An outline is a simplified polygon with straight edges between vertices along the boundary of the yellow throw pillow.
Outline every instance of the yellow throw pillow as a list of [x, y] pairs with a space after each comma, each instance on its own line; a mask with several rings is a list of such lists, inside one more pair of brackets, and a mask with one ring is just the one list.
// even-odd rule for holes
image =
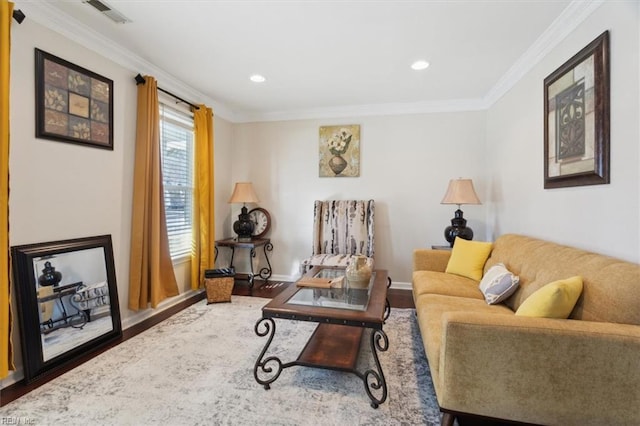
[[466, 240], [456, 237], [450, 258], [445, 272], [448, 273], [459, 275], [473, 279], [477, 281], [481, 281], [484, 266], [492, 250], [492, 242], [478, 242]]
[[533, 293], [520, 305], [515, 314], [521, 316], [551, 318], [559, 318], [564, 319], [568, 318], [581, 294], [583, 287], [582, 279], [579, 275], [570, 278], [553, 282], [545, 285]]

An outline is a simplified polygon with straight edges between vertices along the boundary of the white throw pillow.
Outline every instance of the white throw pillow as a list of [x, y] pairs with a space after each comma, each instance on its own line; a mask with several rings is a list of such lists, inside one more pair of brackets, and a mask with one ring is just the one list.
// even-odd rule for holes
[[514, 293], [519, 283], [519, 277], [514, 275], [506, 269], [503, 263], [498, 263], [489, 269], [480, 281], [479, 287], [484, 296], [485, 299], [488, 304], [496, 304], [502, 302]]

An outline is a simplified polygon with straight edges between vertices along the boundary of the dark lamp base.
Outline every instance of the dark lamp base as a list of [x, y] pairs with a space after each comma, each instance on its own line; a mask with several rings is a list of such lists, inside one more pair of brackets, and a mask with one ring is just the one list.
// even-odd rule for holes
[[254, 230], [254, 223], [250, 219], [246, 206], [243, 206], [240, 214], [237, 221], [233, 224], [233, 229], [236, 234], [239, 241], [250, 241]]
[[453, 247], [456, 236], [466, 240], [473, 240], [473, 233], [472, 229], [466, 226], [466, 221], [463, 217], [463, 213], [459, 208], [455, 213], [455, 217], [451, 221], [451, 226], [449, 226], [445, 229], [444, 234], [446, 241], [450, 243], [450, 247]]

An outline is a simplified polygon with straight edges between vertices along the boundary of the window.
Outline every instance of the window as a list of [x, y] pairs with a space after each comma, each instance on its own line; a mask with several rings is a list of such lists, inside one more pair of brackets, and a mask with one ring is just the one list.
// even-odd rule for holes
[[192, 241], [192, 233], [193, 165], [193, 115], [178, 110], [160, 103], [160, 139], [162, 151], [162, 167], [165, 203], [165, 210], [170, 251], [172, 260], [190, 254]]

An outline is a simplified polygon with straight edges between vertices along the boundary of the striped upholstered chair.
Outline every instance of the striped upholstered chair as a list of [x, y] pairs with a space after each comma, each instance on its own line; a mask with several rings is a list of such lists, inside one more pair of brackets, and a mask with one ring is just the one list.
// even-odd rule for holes
[[301, 266], [301, 273], [305, 272], [312, 267], [318, 265], [347, 267], [352, 255], [363, 254], [373, 259], [374, 253], [374, 200], [329, 200], [327, 201], [315, 201], [314, 210], [314, 223], [312, 256], [302, 261]]

